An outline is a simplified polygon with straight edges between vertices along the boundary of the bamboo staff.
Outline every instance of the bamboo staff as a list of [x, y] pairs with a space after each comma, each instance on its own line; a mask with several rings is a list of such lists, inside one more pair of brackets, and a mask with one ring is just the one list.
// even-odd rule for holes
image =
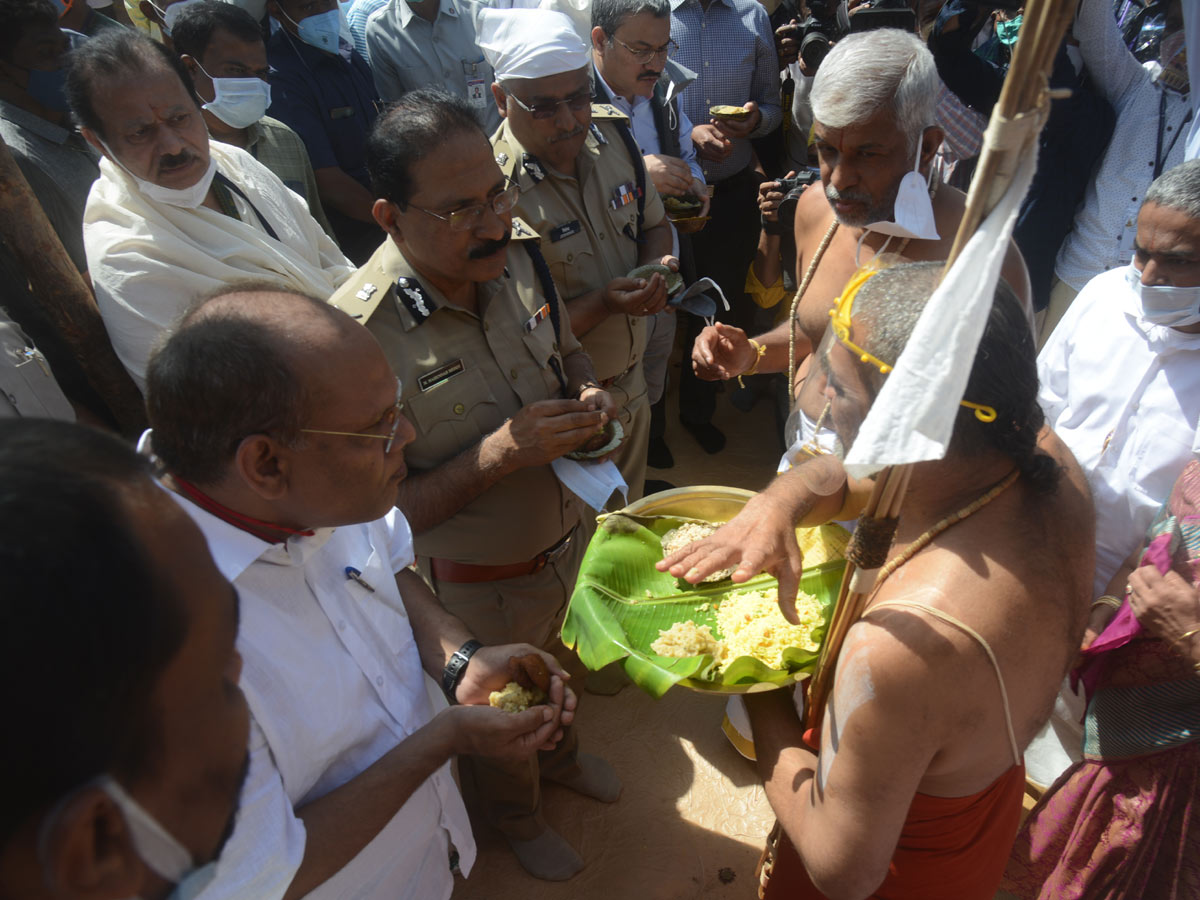
[[[822, 648], [810, 689], [807, 711], [808, 727], [819, 728], [832, 687], [837, 660], [850, 627], [861, 618], [879, 567], [894, 532], [913, 467], [909, 464], [884, 468], [878, 475], [847, 555], [847, 566], [827, 636]], [[1003, 134], [1006, 125], [1023, 116], [1044, 116], [1048, 96], [1047, 80], [1062, 38], [1074, 18], [1075, 0], [1030, 0], [1025, 9], [1023, 23], [1012, 60], [988, 128], [989, 133]], [[988, 213], [995, 207], [1008, 188], [1018, 161], [1033, 149], [1041, 124], [1015, 146], [999, 146], [987, 140], [969, 190], [966, 206], [944, 271], [948, 271]]]
[[32, 293], [67, 346], [71, 348], [90, 384], [112, 413], [125, 435], [134, 437], [145, 426], [146, 416], [141, 395], [115, 354], [103, 325], [91, 288], [72, 262], [6, 144], [0, 137], [0, 240], [9, 247], [28, 281]]

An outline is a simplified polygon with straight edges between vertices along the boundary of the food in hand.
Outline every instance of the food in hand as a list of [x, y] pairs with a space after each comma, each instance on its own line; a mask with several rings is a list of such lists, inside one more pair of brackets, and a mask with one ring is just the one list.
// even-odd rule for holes
[[783, 668], [783, 651], [794, 647], [814, 652], [820, 648], [811, 633], [824, 623], [825, 612], [816, 596], [800, 591], [797, 597], [796, 608], [801, 624], [791, 625], [783, 616], [778, 607], [776, 588], [762, 590], [737, 592], [726, 595], [716, 608], [716, 636], [710, 624], [697, 625], [693, 620], [677, 623], [662, 631], [650, 649], [656, 654], [671, 658], [711, 655], [717, 663], [717, 671], [723, 671], [733, 660], [743, 656], [750, 656], [775, 669]]
[[518, 682], [527, 688], [539, 691], [544, 695], [548, 693], [552, 676], [542, 656], [536, 653], [530, 653], [519, 657], [510, 657], [509, 661], [510, 671], [515, 672]]
[[664, 206], [668, 214], [673, 217], [680, 216], [691, 216], [698, 212], [703, 206], [703, 201], [691, 194], [680, 196], [674, 196], [664, 195], [662, 198]]
[[[695, 542], [708, 537], [715, 533], [719, 526], [712, 523], [689, 522], [683, 524], [664, 533], [661, 539], [662, 549], [664, 558], [691, 545]], [[717, 582], [731, 577], [736, 568], [732, 567], [712, 573], [703, 579], [701, 583]]]
[[568, 459], [577, 460], [587, 460], [599, 458], [615, 450], [620, 444], [624, 437], [623, 427], [617, 419], [611, 419], [579, 448], [563, 455]]
[[717, 105], [709, 107], [709, 114], [714, 119], [728, 121], [739, 121], [747, 119], [751, 115], [751, 111], [743, 107], [728, 105]]
[[545, 693], [539, 690], [526, 688], [514, 681], [507, 683], [502, 690], [491, 692], [489, 696], [489, 705], [507, 712], [521, 712], [545, 700]]
[[682, 276], [668, 267], [660, 264], [647, 264], [631, 270], [626, 277], [634, 279], [643, 279], [648, 282], [655, 274], [661, 274], [665, 281], [667, 294], [671, 295], [679, 291], [683, 286]]

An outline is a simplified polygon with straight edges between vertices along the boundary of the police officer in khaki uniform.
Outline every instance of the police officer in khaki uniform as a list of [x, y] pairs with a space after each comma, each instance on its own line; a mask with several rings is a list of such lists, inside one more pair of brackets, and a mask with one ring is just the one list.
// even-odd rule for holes
[[[591, 362], [572, 333], [568, 312], [557, 296], [534, 231], [510, 214], [518, 192], [494, 163], [488, 140], [465, 101], [432, 90], [409, 93], [381, 117], [368, 142], [368, 165], [377, 199], [373, 214], [390, 237], [330, 302], [364, 323], [380, 341], [401, 381], [405, 411], [417, 435], [405, 451], [410, 473], [400, 486], [397, 503], [412, 525], [419, 569], [446, 606], [486, 644], [508, 634], [548, 649], [561, 646], [557, 634], [591, 530], [591, 513], [557, 478], [549, 463], [591, 439], [618, 408], [597, 382]], [[612, 802], [620, 793], [620, 782], [604, 760], [579, 752], [570, 731], [554, 751], [519, 765], [473, 758], [466, 767], [478, 787], [489, 819], [503, 832], [525, 868], [539, 878], [566, 879], [582, 868], [582, 858], [541, 817], [539, 774], [594, 798]], [[474, 647], [466, 644], [458, 655], [468, 658]]]
[[483, 10], [479, 14], [479, 44], [497, 76], [492, 91], [504, 121], [492, 140], [497, 162], [522, 191], [515, 212], [542, 237], [542, 250], [570, 314], [572, 328], [593, 360], [600, 382], [611, 391], [620, 409], [627, 441], [613, 457], [629, 487], [629, 500], [640, 496], [644, 485], [650, 414], [643, 364], [648, 318], [666, 307], [666, 281], [660, 273], [644, 280], [625, 277], [636, 266], [654, 263], [678, 270], [678, 260], [671, 254], [673, 238], [659, 194], [647, 177], [641, 155], [626, 126], [626, 116], [608, 104], [591, 104], [590, 49], [579, 39], [566, 15], [541, 9]]

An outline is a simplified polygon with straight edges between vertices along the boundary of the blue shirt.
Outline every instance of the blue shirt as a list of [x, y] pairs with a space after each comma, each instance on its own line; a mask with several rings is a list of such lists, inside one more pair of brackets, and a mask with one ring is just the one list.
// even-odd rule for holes
[[345, 18], [352, 35], [355, 51], [365, 60], [369, 60], [366, 39], [366, 27], [368, 19], [375, 11], [388, 5], [389, 0], [352, 0]]
[[[671, 38], [680, 46], [673, 59], [699, 75], [680, 95], [680, 106], [692, 123], [698, 125], [710, 123], [709, 107], [716, 105], [742, 106], [750, 100], [757, 103], [763, 118], [750, 137], [757, 138], [772, 132], [782, 121], [778, 59], [767, 12], [757, 0], [711, 0], [707, 10], [696, 0], [671, 0]], [[743, 170], [750, 164], [752, 152], [750, 139], [734, 139], [732, 155], [719, 164], [700, 159], [707, 184], [717, 183]]]
[[376, 92], [368, 64], [347, 44], [343, 44], [339, 54], [329, 54], [294, 38], [281, 28], [269, 40], [267, 45], [272, 99], [268, 114], [284, 122], [300, 135], [306, 147], [314, 170], [337, 167], [367, 188], [368, 181], [365, 159], [366, 138], [378, 114]]

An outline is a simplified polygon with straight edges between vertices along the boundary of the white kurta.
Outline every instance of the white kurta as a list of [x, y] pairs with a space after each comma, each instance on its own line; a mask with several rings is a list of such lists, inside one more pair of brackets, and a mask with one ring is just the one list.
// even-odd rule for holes
[[[172, 494], [203, 531], [218, 568], [235, 586], [242, 602], [238, 646], [244, 662], [241, 684], [251, 710], [250, 763], [236, 826], [220, 857], [215, 881], [200, 895], [201, 900], [276, 900], [284, 895], [302, 860], [306, 833], [294, 810], [345, 784], [432, 719], [435, 699], [446, 704], [422, 670], [414, 636], [393, 574], [413, 562], [411, 530], [397, 510], [374, 523], [329, 529], [272, 546]], [[454, 887], [449, 865], [449, 844], [458, 849], [462, 873], [470, 872], [476, 850], [465, 809], [447, 762], [415, 791], [381, 831], [347, 866], [308, 895], [309, 899], [446, 900]], [[345, 574], [349, 565], [359, 570], [374, 594]]]
[[[1098, 274], [1084, 287], [1052, 334], [1038, 357], [1041, 404], [1050, 424], [1075, 455], [1088, 478], [1096, 508], [1096, 563], [1092, 597], [1101, 595], [1123, 561], [1142, 544], [1147, 529], [1182, 471], [1200, 447], [1200, 336], [1146, 322], [1140, 315], [1137, 297], [1126, 281], [1126, 267]], [[1065, 681], [1050, 721], [1027, 749], [1025, 759], [1029, 779], [1047, 787], [1073, 762], [1081, 759], [1083, 700]]]
[[86, 205], [83, 227], [86, 257], [99, 308], [114, 349], [136, 383], [143, 389], [149, 353], [162, 333], [171, 327], [198, 296], [235, 282], [249, 279], [266, 280], [325, 300], [355, 269], [312, 217], [305, 202], [257, 160], [240, 149], [211, 140], [210, 149], [220, 171], [239, 187], [276, 232], [278, 239], [271, 238], [255, 213], [240, 199], [236, 199], [240, 218], [236, 219], [207, 207], [184, 209], [148, 199], [124, 170], [104, 158]]

